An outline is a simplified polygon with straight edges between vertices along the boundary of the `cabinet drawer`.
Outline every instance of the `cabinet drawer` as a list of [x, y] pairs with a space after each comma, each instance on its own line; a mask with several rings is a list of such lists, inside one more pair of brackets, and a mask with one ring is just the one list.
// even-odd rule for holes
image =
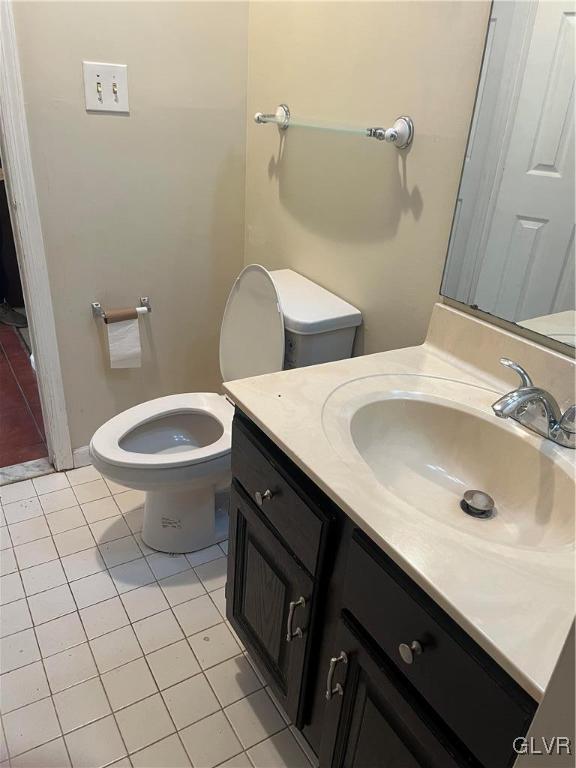
[[[512, 739], [525, 734], [536, 707], [535, 702], [413, 582], [363, 534], [356, 531], [351, 542], [344, 593], [344, 606], [386, 654], [437, 714], [486, 768], [503, 768], [513, 761]], [[400, 644], [410, 645], [414, 640], [421, 644], [422, 653], [413, 655], [412, 663], [405, 662], [399, 652]]]
[[[321, 546], [328, 520], [327, 516], [323, 515], [311, 498], [304, 498], [300, 481], [297, 487], [285, 469], [281, 468], [274, 454], [274, 449], [268, 451], [262, 442], [267, 438], [258, 439], [258, 445], [255, 439], [237, 416], [234, 421], [232, 441], [232, 474], [275, 529], [280, 537], [311, 575], [315, 576], [318, 566]], [[281, 453], [284, 465], [288, 460]]]

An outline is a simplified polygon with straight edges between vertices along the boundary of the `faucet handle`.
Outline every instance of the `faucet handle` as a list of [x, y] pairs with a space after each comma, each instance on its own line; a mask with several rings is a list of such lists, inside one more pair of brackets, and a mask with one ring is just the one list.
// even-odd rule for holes
[[508, 358], [502, 357], [499, 362], [504, 366], [509, 368], [515, 371], [519, 376], [521, 380], [522, 387], [533, 387], [534, 385], [528, 373], [521, 365], [514, 361]]
[[559, 422], [559, 426], [564, 432], [572, 434], [576, 434], [576, 405], [572, 405], [565, 411], [561, 418]]

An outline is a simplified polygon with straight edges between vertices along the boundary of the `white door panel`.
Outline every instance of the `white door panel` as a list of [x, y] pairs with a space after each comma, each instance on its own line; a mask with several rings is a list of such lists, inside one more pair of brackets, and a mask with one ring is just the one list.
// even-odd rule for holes
[[574, 106], [576, 5], [565, 0], [494, 1], [475, 113], [467, 149], [442, 290], [444, 294], [504, 318], [514, 321], [575, 309], [574, 228], [575, 195], [574, 190]]
[[550, 313], [574, 306], [574, 298], [563, 281], [573, 281], [574, 241], [574, 41], [575, 24], [574, 3], [552, 1], [539, 3], [535, 18], [518, 102], [493, 213], [488, 222], [484, 257], [477, 262], [477, 282], [472, 301], [482, 309], [510, 320], [519, 320]]

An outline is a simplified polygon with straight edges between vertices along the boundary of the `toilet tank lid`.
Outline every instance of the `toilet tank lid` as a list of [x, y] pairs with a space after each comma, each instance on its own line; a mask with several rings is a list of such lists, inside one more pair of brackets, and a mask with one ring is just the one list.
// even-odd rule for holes
[[284, 325], [286, 330], [303, 335], [342, 329], [361, 325], [362, 316], [359, 310], [339, 297], [298, 273], [288, 268], [269, 272], [275, 284], [284, 317]]

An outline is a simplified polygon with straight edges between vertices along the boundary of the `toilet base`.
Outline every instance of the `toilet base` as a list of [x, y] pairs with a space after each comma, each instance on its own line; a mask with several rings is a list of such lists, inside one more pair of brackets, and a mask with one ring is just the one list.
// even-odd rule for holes
[[219, 493], [217, 505], [214, 485], [174, 492], [168, 491], [147, 491], [145, 500], [142, 539], [147, 546], [158, 551], [169, 553], [187, 553], [208, 547], [227, 538], [228, 532], [227, 504], [221, 502], [223, 494]]

